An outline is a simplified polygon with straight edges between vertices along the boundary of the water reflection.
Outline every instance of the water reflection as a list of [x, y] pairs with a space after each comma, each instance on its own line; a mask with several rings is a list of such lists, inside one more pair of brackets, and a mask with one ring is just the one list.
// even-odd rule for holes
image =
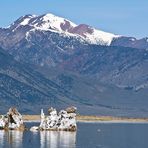
[[0, 146], [3, 146], [4, 144], [4, 137], [5, 131], [4, 130], [0, 130]]
[[61, 147], [75, 148], [76, 146], [75, 147], [76, 141], [76, 132], [72, 132], [58, 131], [60, 132], [52, 131], [41, 131], [40, 134], [40, 140], [41, 148], [49, 147], [56, 148], [60, 147], [63, 148]]
[[[75, 147], [84, 148], [92, 148], [96, 147], [101, 148], [148, 148], [148, 144], [147, 140], [148, 134], [148, 124], [122, 124], [114, 123], [116, 124], [88, 123], [78, 123], [78, 130], [76, 135], [76, 132], [66, 132], [62, 131], [58, 132], [54, 131], [43, 131], [37, 132], [23, 131], [25, 132], [17, 131], [4, 131], [0, 130], [0, 148], [77, 148]], [[98, 129], [102, 130], [100, 131], [102, 132], [98, 132]]]
[[18, 148], [22, 147], [23, 133], [22, 131], [12, 131], [14, 130], [7, 131], [1, 130], [0, 133], [0, 147], [3, 147], [4, 145], [11, 148], [11, 147], [14, 148]]
[[19, 148], [22, 147], [23, 133], [22, 131], [17, 131], [11, 130], [7, 132], [8, 134], [8, 141], [11, 146], [15, 148]]
[[60, 138], [59, 142], [60, 140], [60, 145], [66, 147], [66, 146], [73, 147], [74, 148], [76, 143], [76, 132], [67, 132], [61, 131], [60, 134]]

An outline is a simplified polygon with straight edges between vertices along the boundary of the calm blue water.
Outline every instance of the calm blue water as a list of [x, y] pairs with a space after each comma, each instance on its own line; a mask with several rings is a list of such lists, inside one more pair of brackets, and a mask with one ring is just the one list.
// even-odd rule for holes
[[[78, 123], [78, 128], [77, 132], [62, 132], [49, 131], [33, 132], [27, 131], [23, 132], [17, 131], [11, 131], [7, 132], [3, 131], [0, 131], [0, 148], [148, 148], [148, 124], [118, 123]], [[27, 123], [28, 128], [29, 127], [36, 124], [36, 125], [39, 123]]]

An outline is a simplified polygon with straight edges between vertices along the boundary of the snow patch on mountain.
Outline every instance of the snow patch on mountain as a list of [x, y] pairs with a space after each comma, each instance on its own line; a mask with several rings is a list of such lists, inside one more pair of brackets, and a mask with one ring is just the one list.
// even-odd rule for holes
[[129, 40], [134, 42], [136, 39], [137, 38], [130, 38]]
[[27, 18], [23, 20], [20, 24], [20, 25], [24, 25], [23, 26], [27, 25], [31, 18]]
[[87, 33], [86, 35], [86, 39], [92, 44], [107, 45], [109, 46], [114, 38], [121, 37], [116, 35], [115, 35], [111, 33], [104, 32], [99, 30], [93, 29], [93, 33], [91, 34]]

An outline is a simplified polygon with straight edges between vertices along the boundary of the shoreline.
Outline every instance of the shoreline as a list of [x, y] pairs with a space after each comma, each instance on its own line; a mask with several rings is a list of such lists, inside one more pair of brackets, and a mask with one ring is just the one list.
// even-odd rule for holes
[[[76, 119], [77, 121], [77, 122], [94, 123], [148, 123], [148, 118], [133, 118], [121, 117], [105, 116], [92, 116], [77, 115]], [[23, 117], [24, 122], [40, 122], [40, 115], [22, 115]]]

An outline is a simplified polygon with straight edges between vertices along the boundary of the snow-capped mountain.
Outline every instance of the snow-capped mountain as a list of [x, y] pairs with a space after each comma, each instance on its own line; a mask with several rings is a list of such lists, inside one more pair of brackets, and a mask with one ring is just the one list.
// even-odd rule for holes
[[83, 24], [78, 25], [64, 18], [59, 17], [52, 14], [45, 14], [40, 16], [34, 15], [26, 15], [21, 17], [13, 23], [7, 28], [0, 28], [0, 47], [8, 51], [17, 61], [21, 61], [29, 63], [36, 65], [45, 66], [52, 67], [50, 66], [55, 66], [69, 58], [69, 55], [71, 55], [77, 50], [81, 49], [86, 48], [85, 45], [91, 46], [92, 44], [99, 45], [124, 47], [128, 47], [140, 49], [148, 49], [148, 39], [144, 38], [139, 40], [133, 37], [127, 37], [113, 34], [101, 31], [87, 25]]
[[86, 113], [87, 109], [94, 111], [94, 113], [102, 112], [117, 115], [117, 113], [128, 116], [130, 113], [136, 115], [139, 113], [142, 115], [148, 115], [147, 106], [148, 74], [148, 38], [144, 38], [139, 40], [133, 37], [128, 37], [116, 35], [98, 30], [94, 28], [84, 24], [77, 25], [66, 19], [49, 14], [37, 16], [35, 15], [27, 15], [20, 18], [6, 28], [0, 28], [0, 100], [3, 104], [3, 99], [8, 101], [8, 104], [15, 100], [17, 105], [24, 104], [22, 109], [27, 110], [32, 106], [32, 102], [38, 102], [37, 106], [43, 105], [43, 107], [47, 107], [47, 104], [55, 103], [55, 105], [61, 105], [74, 103], [80, 107], [80, 110]]
[[119, 35], [117, 35], [98, 30], [90, 26], [83, 24], [77, 25], [74, 23], [68, 20], [61, 17], [59, 17], [49, 13], [50, 14], [40, 15], [42, 16], [31, 15], [27, 15], [20, 18], [14, 23], [10, 26], [7, 28], [9, 28], [14, 32], [18, 29], [23, 26], [28, 26], [32, 28], [29, 32], [26, 33], [26, 36], [28, 36], [30, 32], [35, 30], [50, 31], [54, 32], [61, 33], [66, 36], [74, 36], [78, 38], [83, 38], [81, 39], [91, 44], [106, 45], [110, 45], [113, 39], [119, 37]]
[[48, 34], [52, 33], [64, 38], [68, 38], [73, 40], [72, 42], [76, 41], [79, 42], [86, 44], [92, 44], [110, 46], [116, 46], [129, 47], [141, 49], [148, 49], [148, 38], [138, 39], [134, 37], [128, 37], [121, 35], [117, 35], [99, 30], [95, 28], [85, 24], [82, 24], [78, 25], [64, 18], [56, 16], [52, 14], [48, 13], [49, 14], [39, 15], [40, 16], [34, 15], [26, 15], [21, 17], [9, 26], [10, 27], [4, 28], [0, 28], [0, 42], [3, 46], [1, 47], [6, 48], [14, 47], [17, 44], [23, 40], [27, 40], [31, 42], [33, 41], [31, 40], [33, 33], [36, 37], [37, 36], [37, 32], [39, 32], [43, 34], [48, 33]]

